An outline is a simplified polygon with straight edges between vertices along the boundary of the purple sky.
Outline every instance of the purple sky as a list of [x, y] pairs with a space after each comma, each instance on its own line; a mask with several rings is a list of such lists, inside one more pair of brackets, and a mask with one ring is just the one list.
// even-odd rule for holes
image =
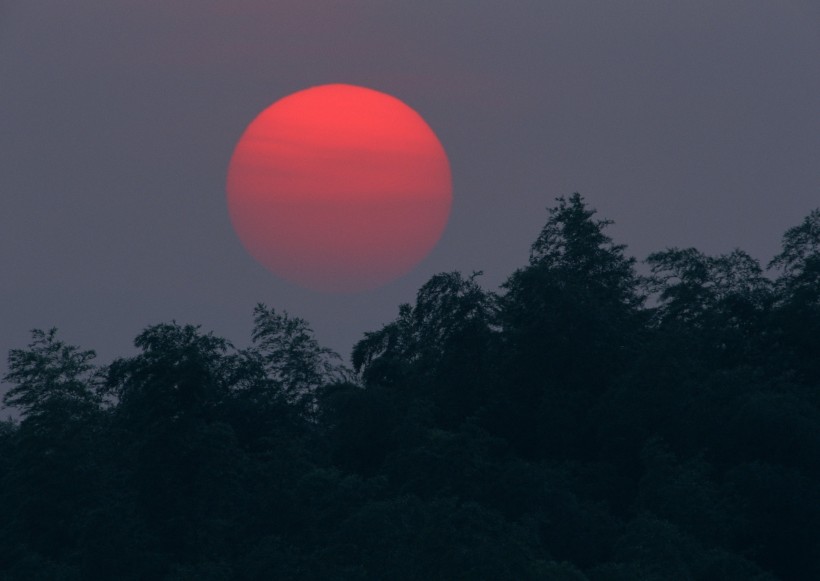
[[[639, 259], [666, 246], [694, 246], [710, 254], [741, 247], [766, 262], [777, 252], [783, 231], [820, 205], [820, 4], [814, 0], [662, 1], [438, 0], [434, 1], [224, 0], [37, 0], [0, 1], [0, 354], [24, 345], [30, 328], [58, 326], [66, 340], [98, 351], [102, 361], [130, 352], [131, 341], [146, 325], [172, 320], [199, 323], [242, 346], [249, 342], [252, 308], [258, 301], [308, 319], [321, 342], [347, 355], [355, 340], [395, 318], [399, 303], [413, 300], [417, 288], [438, 271], [484, 269], [484, 285], [493, 289], [522, 264], [556, 196], [580, 192], [601, 216], [617, 221], [610, 233]], [[223, 184], [232, 149], [247, 124], [268, 104], [296, 90], [331, 82], [358, 84], [392, 94], [416, 109], [438, 134], [453, 164], [454, 200], [450, 222], [436, 250], [409, 275], [379, 290], [352, 296], [319, 294], [290, 285], [262, 268], [245, 251], [229, 225]]]

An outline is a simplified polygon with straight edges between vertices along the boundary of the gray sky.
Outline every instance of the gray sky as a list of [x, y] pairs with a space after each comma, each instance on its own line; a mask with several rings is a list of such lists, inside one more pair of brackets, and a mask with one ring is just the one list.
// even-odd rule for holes
[[[579, 191], [602, 216], [617, 221], [610, 233], [639, 259], [666, 246], [693, 246], [712, 254], [740, 247], [767, 262], [777, 251], [782, 233], [820, 203], [820, 4], [813, 0], [562, 1], [414, 0], [140, 0], [0, 0], [0, 354], [26, 344], [29, 328], [58, 326], [66, 340], [98, 351], [102, 361], [130, 352], [131, 341], [146, 325], [172, 320], [197, 323], [241, 345], [248, 344], [253, 304], [260, 302], [308, 319], [321, 342], [346, 355], [364, 331], [378, 329], [435, 272], [485, 270], [484, 284], [492, 289], [523, 264], [555, 197]], [[224, 184], [230, 153], [246, 125], [266, 106], [295, 90], [331, 82], [358, 84], [394, 95], [418, 111], [438, 134], [453, 164], [454, 200], [450, 222], [436, 250], [410, 274], [383, 288], [359, 295], [325, 295], [295, 287], [264, 270], [244, 251], [227, 218]]]

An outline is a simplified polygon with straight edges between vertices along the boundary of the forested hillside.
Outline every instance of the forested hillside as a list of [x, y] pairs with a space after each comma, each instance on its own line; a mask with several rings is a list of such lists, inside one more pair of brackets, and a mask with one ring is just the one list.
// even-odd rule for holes
[[255, 309], [252, 347], [243, 350], [199, 328], [172, 322], [147, 328], [135, 339], [138, 354], [97, 367], [93, 352], [63, 343], [55, 330], [34, 332], [28, 347], [10, 352], [5, 403], [19, 412], [20, 422], [0, 424], [0, 579], [17, 580], [368, 580], [755, 581], [820, 579], [820, 209], [785, 233], [780, 253], [765, 268], [742, 250], [710, 257], [695, 249], [668, 248], [647, 257], [649, 277], [637, 274], [635, 260], [606, 234], [606, 226], [577, 194], [557, 200], [523, 267], [512, 273], [498, 294], [481, 288], [479, 274], [437, 274], [419, 290], [415, 303], [400, 306], [395, 320], [361, 338], [348, 364], [317, 343], [307, 322], [262, 304]]

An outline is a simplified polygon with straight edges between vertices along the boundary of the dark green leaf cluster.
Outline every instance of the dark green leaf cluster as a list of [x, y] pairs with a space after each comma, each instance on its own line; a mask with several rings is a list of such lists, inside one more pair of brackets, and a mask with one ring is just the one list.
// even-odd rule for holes
[[10, 351], [6, 405], [16, 408], [21, 420], [0, 424], [0, 578], [12, 580], [507, 580], [625, 581], [676, 580], [820, 580], [820, 210], [786, 233], [782, 249], [766, 270], [743, 250], [710, 257], [695, 249], [668, 248], [647, 257], [648, 276], [639, 276], [624, 246], [614, 243], [579, 194], [557, 200], [525, 266], [513, 273], [497, 294], [480, 287], [479, 274], [439, 273], [420, 289], [413, 304], [400, 305], [396, 320], [364, 336], [352, 351], [352, 370], [317, 342], [307, 322], [261, 305], [255, 309], [251, 347], [242, 349], [195, 326], [172, 323], [148, 327], [136, 339], [137, 354], [96, 367], [93, 353], [62, 343], [55, 331], [35, 331], [29, 347]]

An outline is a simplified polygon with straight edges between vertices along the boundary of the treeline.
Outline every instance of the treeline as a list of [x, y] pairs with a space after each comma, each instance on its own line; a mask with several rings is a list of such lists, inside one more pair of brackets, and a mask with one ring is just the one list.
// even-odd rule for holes
[[35, 331], [29, 347], [10, 351], [6, 404], [18, 410], [21, 421], [0, 424], [0, 579], [17, 580], [373, 580], [752, 581], [820, 579], [820, 209], [784, 234], [782, 249], [766, 270], [743, 250], [712, 257], [693, 249], [669, 249], [649, 255], [644, 277], [578, 194], [557, 200], [525, 266], [513, 273], [497, 294], [480, 287], [477, 274], [439, 273], [419, 290], [415, 304], [401, 305], [396, 320], [365, 336], [354, 348], [350, 368], [316, 341], [306, 321], [260, 305], [254, 312], [253, 344], [245, 350], [193, 326], [171, 323], [148, 327], [135, 339], [138, 354], [97, 367], [93, 352], [65, 344], [54, 331]]

